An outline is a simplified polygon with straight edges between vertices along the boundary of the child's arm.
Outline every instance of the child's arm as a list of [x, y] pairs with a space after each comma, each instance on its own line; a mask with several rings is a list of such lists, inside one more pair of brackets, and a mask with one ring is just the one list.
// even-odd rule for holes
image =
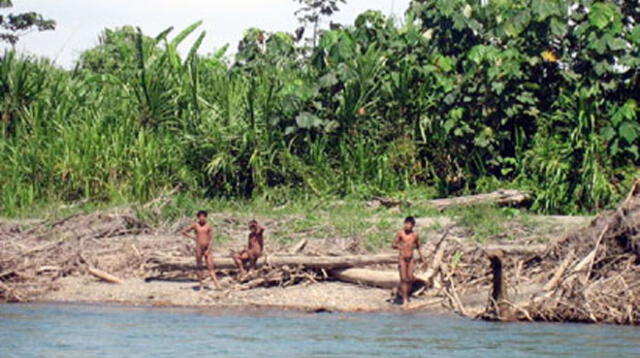
[[398, 249], [401, 239], [400, 233], [397, 233], [395, 238], [392, 244], [392, 248], [394, 249]]
[[262, 234], [264, 233], [265, 229], [265, 228], [258, 223], [256, 221], [256, 232], [261, 235]]
[[182, 235], [187, 238], [194, 240], [195, 240], [195, 236], [189, 234], [190, 232], [195, 230], [194, 224], [192, 224], [183, 230], [182, 231]]

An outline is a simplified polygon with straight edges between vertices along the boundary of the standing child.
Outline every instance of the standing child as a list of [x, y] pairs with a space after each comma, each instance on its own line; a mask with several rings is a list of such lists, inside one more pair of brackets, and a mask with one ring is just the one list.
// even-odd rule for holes
[[[199, 211], [197, 214], [197, 221], [186, 228], [181, 232], [184, 236], [195, 241], [196, 242], [195, 255], [200, 290], [202, 290], [203, 286], [202, 262], [203, 258], [206, 260], [210, 276], [216, 288], [220, 288], [214, 269], [212, 250], [213, 229], [206, 221], [208, 215], [206, 211]], [[190, 232], [196, 233], [192, 236]]]
[[249, 269], [256, 269], [257, 260], [261, 256], [263, 249], [263, 235], [265, 228], [260, 225], [256, 220], [251, 220], [249, 223], [249, 228], [250, 232], [248, 238], [248, 243], [247, 248], [233, 255], [233, 258], [241, 275], [245, 274], [244, 264], [249, 261]]
[[391, 246], [399, 251], [400, 292], [403, 300], [403, 304], [408, 303], [411, 289], [414, 281], [414, 272], [415, 264], [413, 256], [415, 248], [417, 250], [421, 261], [423, 261], [422, 253], [420, 249], [420, 245], [418, 233], [414, 231], [415, 225], [415, 219], [412, 217], [407, 217], [404, 221], [404, 229], [398, 232]]

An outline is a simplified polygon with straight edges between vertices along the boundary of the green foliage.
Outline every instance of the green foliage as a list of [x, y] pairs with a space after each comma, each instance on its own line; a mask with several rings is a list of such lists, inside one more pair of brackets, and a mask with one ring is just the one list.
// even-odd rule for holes
[[339, 4], [344, 4], [347, 0], [294, 0], [302, 6], [295, 12], [295, 14], [302, 26], [296, 32], [296, 37], [299, 41], [304, 34], [306, 27], [312, 24], [313, 28], [313, 33], [309, 40], [314, 47], [317, 43], [317, 39], [319, 27], [319, 23], [322, 17], [330, 17], [335, 13], [339, 11]]
[[[31, 30], [43, 31], [54, 30], [56, 25], [55, 21], [49, 19], [45, 19], [42, 15], [35, 12], [26, 12], [17, 14], [14, 13], [0, 14], [0, 42], [6, 42], [12, 45], [16, 44], [21, 36]], [[11, 0], [0, 0], [0, 9], [4, 10], [13, 7], [13, 4]]]
[[[0, 109], [2, 113], [0, 145], [0, 211], [11, 215], [39, 203], [84, 200], [109, 202], [122, 198], [144, 202], [165, 189], [178, 186], [185, 192], [210, 198], [253, 198], [279, 205], [294, 197], [370, 196], [403, 191], [405, 196], [423, 192], [428, 197], [485, 191], [507, 186], [528, 189], [535, 195], [534, 208], [542, 212], [587, 212], [612, 206], [626, 191], [639, 163], [640, 127], [638, 120], [640, 37], [638, 10], [625, 1], [555, 0], [432, 0], [414, 1], [401, 25], [372, 10], [359, 15], [353, 25], [319, 32], [315, 47], [298, 46], [299, 35], [253, 29], [247, 30], [231, 63], [224, 48], [209, 56], [197, 55], [205, 36], [197, 23], [174, 35], [171, 28], [152, 38], [131, 27], [104, 31], [97, 47], [82, 54], [75, 71], [64, 71], [42, 61], [6, 52], [0, 62]], [[178, 54], [178, 45], [191, 36], [196, 39], [185, 57]], [[331, 13], [338, 2], [327, 2]]]

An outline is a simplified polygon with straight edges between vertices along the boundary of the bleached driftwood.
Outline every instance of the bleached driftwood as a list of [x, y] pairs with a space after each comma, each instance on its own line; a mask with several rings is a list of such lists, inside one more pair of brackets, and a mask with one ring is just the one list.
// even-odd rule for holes
[[116, 284], [121, 284], [123, 281], [119, 278], [111, 274], [93, 267], [88, 267], [88, 272], [92, 275], [105, 281]]
[[500, 206], [520, 206], [525, 204], [531, 200], [530, 195], [527, 193], [522, 191], [509, 189], [501, 189], [494, 192], [474, 195], [440, 199], [431, 200], [427, 201], [428, 204], [441, 211], [454, 206], [462, 206], [488, 203]]
[[[397, 254], [378, 254], [376, 255], [356, 255], [334, 256], [270, 256], [266, 259], [263, 257], [258, 260], [257, 265], [259, 268], [267, 264], [274, 267], [291, 266], [300, 266], [308, 268], [331, 270], [341, 268], [346, 268], [372, 265], [397, 263]], [[156, 255], [147, 261], [160, 271], [181, 270], [191, 270], [195, 269], [195, 263], [193, 258], [189, 257], [173, 257]], [[213, 261], [216, 269], [235, 269], [236, 265], [231, 257], [214, 257]]]

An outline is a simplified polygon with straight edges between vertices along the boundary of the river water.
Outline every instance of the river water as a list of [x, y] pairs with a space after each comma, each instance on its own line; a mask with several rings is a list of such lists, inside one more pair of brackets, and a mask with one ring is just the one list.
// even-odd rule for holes
[[143, 357], [147, 358], [180, 357], [434, 357], [506, 358], [527, 357], [613, 357], [617, 358], [640, 357], [640, 327], [622, 327], [599, 325], [561, 324], [505, 324], [482, 322], [447, 316], [433, 316], [418, 314], [312, 314], [254, 311], [218, 311], [210, 309], [169, 309], [90, 305], [39, 305], [0, 305], [0, 357], [77, 358], [103, 357], [110, 358]]

